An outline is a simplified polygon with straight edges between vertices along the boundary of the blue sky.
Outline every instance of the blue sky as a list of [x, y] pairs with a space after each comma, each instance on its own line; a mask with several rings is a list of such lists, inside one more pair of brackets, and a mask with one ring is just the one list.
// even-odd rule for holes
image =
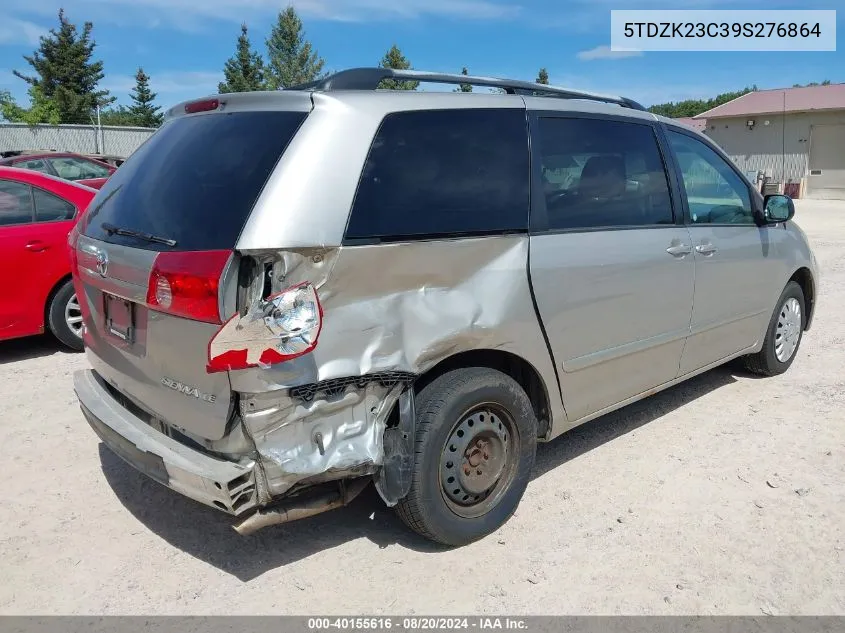
[[[681, 3], [659, 0], [17, 0], [15, 0], [0, 0], [0, 89], [7, 89], [22, 102], [26, 103], [26, 84], [12, 75], [12, 70], [30, 71], [22, 56], [34, 50], [40, 35], [57, 24], [57, 9], [63, 5], [70, 20], [80, 25], [87, 20], [93, 21], [97, 56], [104, 61], [106, 76], [101, 85], [126, 104], [136, 68], [144, 67], [163, 107], [215, 91], [225, 60], [232, 55], [242, 20], [248, 24], [254, 45], [263, 50], [266, 37], [278, 11], [291, 3], [301, 13], [309, 38], [327, 62], [327, 69], [375, 65], [392, 44], [397, 43], [416, 68], [455, 73], [466, 65], [472, 73], [532, 80], [541, 66], [547, 67], [553, 84], [628, 96], [648, 105], [659, 102], [709, 96], [755, 84], [764, 89], [826, 79], [845, 83], [845, 50], [840, 36], [837, 52], [762, 53], [656, 52], [616, 54], [609, 51], [610, 9], [673, 9]], [[811, 7], [781, 0], [686, 0], [686, 8], [759, 9], [762, 21], [769, 9], [836, 9], [841, 0], [815, 0]], [[844, 32], [845, 11], [838, 11], [838, 31]]]

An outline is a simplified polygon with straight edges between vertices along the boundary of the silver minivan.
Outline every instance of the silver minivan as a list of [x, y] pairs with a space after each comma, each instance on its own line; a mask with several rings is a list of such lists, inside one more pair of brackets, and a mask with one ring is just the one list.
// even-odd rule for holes
[[[181, 104], [169, 111], [166, 122], [106, 183], [71, 237], [74, 282], [84, 317], [84, 341], [91, 368], [73, 375], [83, 414], [105, 444], [128, 463], [174, 491], [239, 518], [234, 528], [243, 534], [347, 504], [370, 483], [414, 531], [445, 545], [463, 545], [493, 532], [513, 514], [530, 479], [537, 442], [550, 440], [578, 425], [741, 356], [750, 372], [770, 376], [787, 371], [812, 320], [817, 293], [817, 263], [786, 196], [762, 196], [709, 138], [623, 98], [515, 81], [381, 69], [346, 70], [312, 84], [282, 91], [219, 95]], [[471, 93], [376, 90], [383, 79], [476, 85], [493, 90]]]

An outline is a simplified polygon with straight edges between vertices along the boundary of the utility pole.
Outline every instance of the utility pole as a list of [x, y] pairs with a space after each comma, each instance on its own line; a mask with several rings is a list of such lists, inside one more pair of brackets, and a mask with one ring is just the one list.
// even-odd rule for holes
[[101, 125], [100, 106], [98, 102], [96, 106], [97, 114], [97, 125], [100, 141], [100, 154], [103, 155], [105, 154], [104, 144], [105, 146], [104, 132]]

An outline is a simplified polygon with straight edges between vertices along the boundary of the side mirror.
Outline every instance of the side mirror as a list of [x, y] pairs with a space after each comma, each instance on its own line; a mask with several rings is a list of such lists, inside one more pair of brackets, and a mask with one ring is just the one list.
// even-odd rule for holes
[[766, 224], [775, 224], [785, 222], [793, 218], [795, 213], [794, 203], [792, 199], [788, 196], [780, 194], [771, 194], [764, 197], [764, 220]]

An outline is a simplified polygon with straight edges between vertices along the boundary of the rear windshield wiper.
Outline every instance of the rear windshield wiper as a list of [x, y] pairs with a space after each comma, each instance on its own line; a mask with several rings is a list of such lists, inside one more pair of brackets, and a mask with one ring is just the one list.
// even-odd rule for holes
[[176, 239], [174, 240], [127, 228], [121, 228], [109, 223], [103, 223], [100, 227], [110, 235], [116, 234], [124, 236], [135, 237], [150, 242], [163, 244], [172, 247], [177, 245]]

